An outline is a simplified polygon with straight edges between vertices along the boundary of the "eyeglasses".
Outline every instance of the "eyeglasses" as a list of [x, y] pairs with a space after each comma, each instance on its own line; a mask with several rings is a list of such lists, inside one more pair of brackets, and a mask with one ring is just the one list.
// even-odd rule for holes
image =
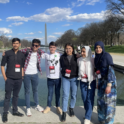
[[36, 45], [32, 44], [33, 48], [35, 45], [35, 47], [39, 47], [39, 45]]

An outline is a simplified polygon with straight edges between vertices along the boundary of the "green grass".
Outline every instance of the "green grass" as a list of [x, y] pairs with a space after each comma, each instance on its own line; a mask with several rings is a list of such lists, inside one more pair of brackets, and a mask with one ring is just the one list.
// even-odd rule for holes
[[[124, 53], [124, 46], [115, 46], [111, 47], [109, 46], [105, 46], [105, 50], [106, 52], [115, 53]], [[90, 48], [93, 50], [91, 51], [94, 51], [94, 47]]]

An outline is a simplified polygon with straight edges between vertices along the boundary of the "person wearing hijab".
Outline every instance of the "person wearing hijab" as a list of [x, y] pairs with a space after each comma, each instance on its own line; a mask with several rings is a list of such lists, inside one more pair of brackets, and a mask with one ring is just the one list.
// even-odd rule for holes
[[110, 54], [106, 52], [105, 51], [103, 42], [99, 41], [95, 43], [95, 48], [94, 46], [95, 52], [95, 71], [97, 76], [98, 82], [98, 92], [97, 103], [98, 119], [101, 124], [113, 124], [114, 122], [115, 112], [116, 106], [117, 90], [116, 91], [117, 86], [115, 73], [113, 68], [114, 64], [113, 65], [113, 60]]
[[91, 50], [89, 46], [84, 46], [83, 48], [82, 46], [81, 53], [82, 57], [81, 57], [77, 60], [78, 64], [78, 74], [79, 78], [78, 78], [80, 81], [80, 86], [82, 99], [84, 103], [85, 115], [85, 117], [84, 124], [90, 124], [91, 117], [94, 104], [94, 97], [95, 95], [96, 83], [94, 69], [94, 58], [92, 58], [92, 54]]

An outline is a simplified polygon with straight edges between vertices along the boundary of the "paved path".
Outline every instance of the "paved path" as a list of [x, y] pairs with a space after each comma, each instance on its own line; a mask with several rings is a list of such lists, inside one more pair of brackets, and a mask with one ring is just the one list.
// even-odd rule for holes
[[[51, 112], [47, 113], [49, 114], [44, 114], [35, 110], [33, 109], [35, 108], [31, 108], [32, 114], [32, 116], [31, 117], [27, 117], [25, 113], [26, 111], [25, 112], [25, 107], [19, 107], [19, 111], [23, 113], [24, 115], [24, 117], [20, 117], [12, 116], [11, 112], [13, 111], [10, 108], [10, 112], [8, 116], [9, 122], [10, 123], [14, 124], [15, 123], [21, 123], [21, 124], [25, 123], [27, 124], [29, 123], [36, 124], [34, 123], [39, 124], [60, 124], [60, 120], [61, 116], [57, 114], [56, 113], [56, 108], [54, 107], [52, 107]], [[67, 118], [65, 123], [68, 124], [81, 124], [81, 123], [83, 124], [83, 119], [85, 111], [83, 107], [81, 106], [77, 107], [76, 106], [74, 110], [75, 112], [75, 117], [70, 117], [67, 113]], [[113, 124], [124, 124], [124, 108], [123, 106], [121, 107], [117, 107], [116, 115], [115, 119], [115, 123]], [[93, 112], [91, 122], [91, 124], [99, 124], [98, 120], [97, 119], [97, 111], [95, 106]], [[3, 109], [1, 106], [0, 111], [0, 117], [1, 115], [2, 117], [2, 113]], [[0, 118], [0, 124], [2, 123], [1, 117]]]

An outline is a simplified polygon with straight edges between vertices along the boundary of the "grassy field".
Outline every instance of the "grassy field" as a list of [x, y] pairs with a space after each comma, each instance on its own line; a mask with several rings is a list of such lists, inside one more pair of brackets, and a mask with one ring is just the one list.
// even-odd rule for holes
[[[111, 47], [109, 46], [105, 46], [105, 50], [106, 52], [115, 53], [124, 53], [124, 46], [115, 46]], [[94, 47], [90, 48], [93, 50], [91, 51], [94, 51]]]

